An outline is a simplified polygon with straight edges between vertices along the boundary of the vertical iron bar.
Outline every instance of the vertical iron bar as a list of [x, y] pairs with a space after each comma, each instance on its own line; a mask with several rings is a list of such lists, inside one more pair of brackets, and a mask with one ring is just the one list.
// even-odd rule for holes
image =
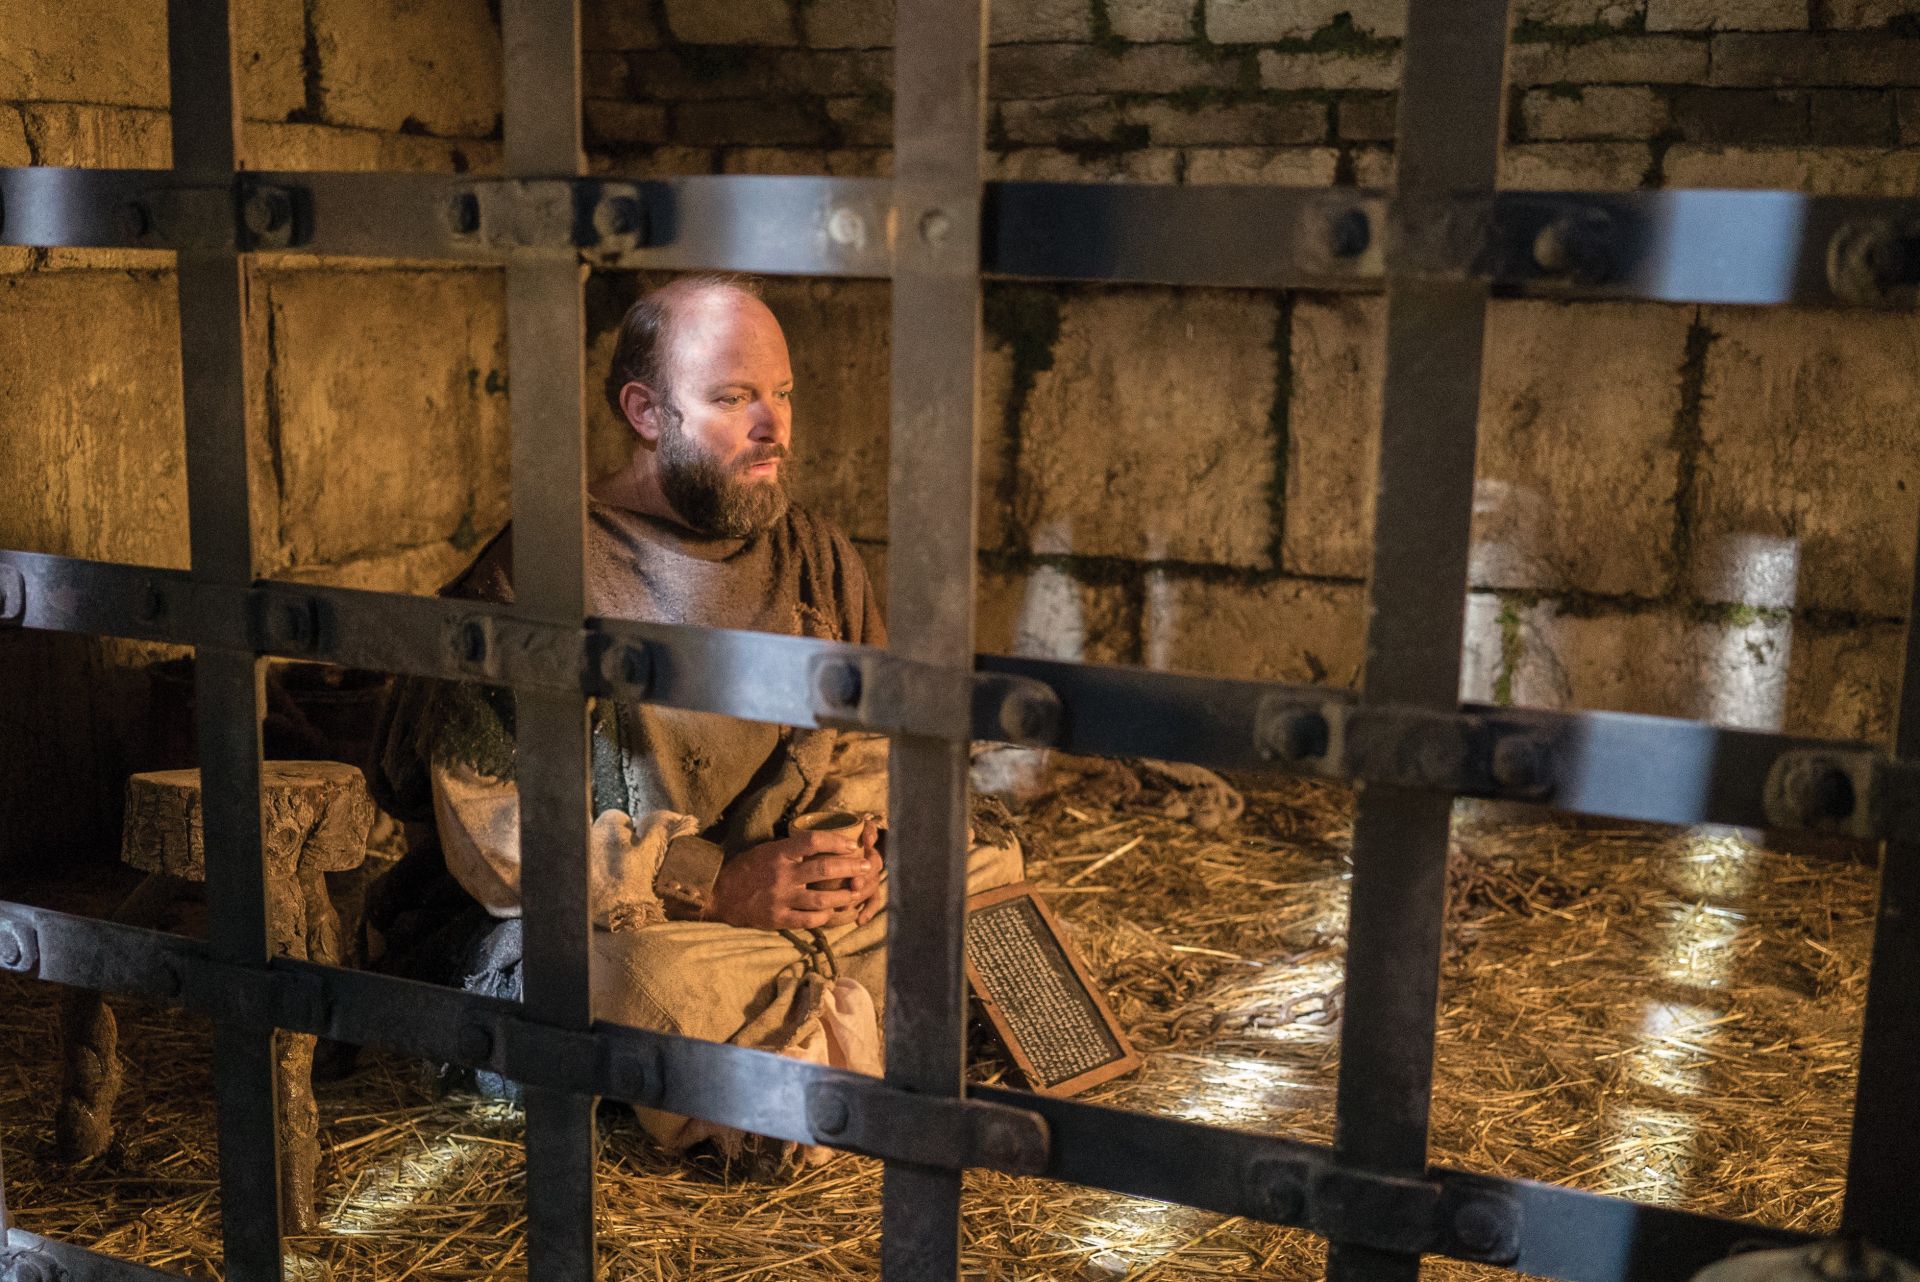
[[[1913, 1055], [1920, 1038], [1920, 840], [1903, 833], [1884, 843], [1873, 946], [1869, 967], [1842, 1227], [1906, 1259], [1920, 1259], [1920, 1218], [1915, 1215], [1914, 1190], [1920, 1186], [1920, 1092], [1914, 1088]], [[1904, 669], [1893, 750], [1902, 761], [1920, 757], [1920, 556], [1918, 552], [1908, 617]]]
[[[1398, 187], [1388, 268], [1387, 360], [1378, 476], [1364, 700], [1453, 710], [1458, 700], [1487, 288], [1459, 271], [1420, 271], [1403, 255], [1416, 217], [1433, 217], [1436, 196], [1492, 190], [1497, 170], [1507, 18], [1507, 0], [1411, 0], [1397, 134]], [[1419, 1176], [1426, 1166], [1433, 1052], [1452, 798], [1394, 787], [1366, 786], [1358, 799], [1335, 1141], [1341, 1159], [1390, 1176]], [[1415, 1282], [1420, 1256], [1333, 1242], [1328, 1253], [1329, 1282]]]
[[[244, 358], [244, 298], [239, 256], [231, 238], [223, 247], [182, 251], [177, 258], [183, 403], [186, 427], [191, 569], [196, 581], [245, 586], [253, 577]], [[260, 660], [250, 651], [201, 646], [196, 657], [196, 698], [211, 947], [226, 961], [263, 965], [270, 956], [260, 801]], [[214, 1050], [225, 1276], [238, 1282], [277, 1282], [282, 1277], [278, 1098], [272, 1028], [222, 1021], [216, 1024]], [[172, 0], [169, 6], [169, 59], [174, 170], [184, 180], [228, 185], [235, 175], [237, 118], [233, 88], [230, 13], [225, 0]]]
[[[531, 618], [577, 626], [586, 615], [584, 554], [585, 508], [583, 269], [575, 255], [512, 261], [507, 272], [515, 600], [518, 610]], [[587, 700], [583, 694], [516, 687], [515, 702], [523, 864], [524, 1000], [532, 1017], [557, 1026], [583, 1030], [591, 1024], [590, 919], [587, 864], [590, 788]], [[501, 11], [505, 66], [505, 170], [511, 178], [572, 178], [581, 170], [579, 15], [577, 0], [507, 0]], [[594, 1277], [594, 1126], [592, 1097], [530, 1086], [526, 1090], [529, 1276], [586, 1282]]]
[[[980, 319], [981, 154], [984, 138], [985, 0], [899, 0], [895, 38], [895, 187], [897, 231], [892, 307], [889, 569], [893, 651], [915, 660], [956, 668], [970, 668], [973, 650], [975, 561], [976, 377]], [[968, 742], [900, 735], [891, 748], [890, 809], [894, 862], [889, 913], [886, 1076], [897, 1087], [930, 1094], [959, 1095], [965, 1069], [963, 965], [967, 837]], [[960, 1175], [897, 1162], [887, 1164], [883, 1181], [882, 1274], [889, 1279], [935, 1282], [958, 1277]]]

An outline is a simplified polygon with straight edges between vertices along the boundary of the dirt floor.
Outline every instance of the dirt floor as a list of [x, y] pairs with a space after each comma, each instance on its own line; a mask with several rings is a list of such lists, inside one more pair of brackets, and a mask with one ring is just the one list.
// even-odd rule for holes
[[[1531, 812], [1462, 807], [1457, 816], [1453, 908], [1442, 996], [1432, 1139], [1436, 1161], [1815, 1230], [1837, 1220], [1873, 892], [1870, 866], [1772, 853], [1730, 833], [1565, 825]], [[1102, 803], [1084, 789], [1027, 815], [1031, 873], [1074, 934], [1147, 1061], [1141, 1072], [1093, 1092], [1100, 1102], [1274, 1134], [1330, 1138], [1339, 1018], [1350, 795], [1300, 780], [1249, 795], [1246, 815], [1212, 834], [1166, 812], [1152, 794]], [[58, 1080], [54, 989], [0, 980], [0, 1143], [17, 1226], [200, 1278], [219, 1273], [219, 1237], [207, 1028], [122, 1002], [122, 1054], [131, 1064], [115, 1147], [90, 1167], [68, 1172], [51, 1160], [51, 1123]], [[370, 1054], [351, 1078], [322, 1086], [322, 1229], [289, 1242], [291, 1278], [457, 1279], [525, 1271], [520, 1116], [508, 1105], [438, 1092], [422, 1065]], [[607, 1119], [599, 1175], [602, 1256], [611, 1279], [836, 1279], [877, 1273], [878, 1165], [846, 1157], [779, 1187], [736, 1180], [653, 1153], [630, 1120]], [[973, 1278], [1165, 1281], [1221, 1275], [1317, 1279], [1322, 1250], [1309, 1235], [1069, 1186], [975, 1173], [966, 1180], [966, 1264]], [[1429, 1261], [1428, 1278], [1509, 1276], [1474, 1266]]]

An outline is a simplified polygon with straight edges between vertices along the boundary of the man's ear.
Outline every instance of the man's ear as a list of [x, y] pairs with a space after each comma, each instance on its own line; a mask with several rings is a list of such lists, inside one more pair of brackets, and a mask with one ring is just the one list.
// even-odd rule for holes
[[631, 429], [650, 446], [658, 446], [660, 435], [660, 402], [653, 389], [639, 381], [629, 381], [620, 388], [619, 400], [623, 415]]

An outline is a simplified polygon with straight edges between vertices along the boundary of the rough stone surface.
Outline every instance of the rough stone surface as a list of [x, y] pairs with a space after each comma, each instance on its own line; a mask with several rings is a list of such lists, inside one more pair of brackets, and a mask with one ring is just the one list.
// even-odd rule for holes
[[0, 547], [69, 556], [180, 568], [187, 566], [186, 496], [176, 292], [170, 276], [86, 272], [0, 276], [0, 463], [12, 481], [0, 510]]
[[676, 137], [681, 143], [696, 146], [761, 145], [818, 145], [829, 140], [826, 119], [809, 104], [766, 99], [690, 101], [676, 106], [673, 117]]
[[1805, 91], [1688, 88], [1675, 92], [1672, 98], [1672, 118], [1675, 135], [1689, 142], [1736, 142], [1744, 144], [1788, 144], [1805, 141], [1809, 132], [1809, 103]]
[[631, 0], [586, 0], [582, 5], [582, 47], [587, 50], [627, 50], [659, 47], [663, 35], [654, 19], [654, 11], [650, 5], [635, 3]]
[[1520, 86], [1565, 83], [1597, 84], [1612, 83], [1681, 84], [1703, 81], [1709, 64], [1709, 42], [1698, 38], [1632, 35], [1607, 38], [1578, 43], [1515, 43], [1509, 58], [1509, 82]]
[[1275, 50], [1261, 50], [1258, 56], [1261, 87], [1271, 90], [1393, 90], [1398, 88], [1403, 60], [1399, 51], [1363, 54], [1286, 52]]
[[695, 44], [783, 45], [793, 44], [795, 36], [794, 16], [787, 0], [726, 0], [722, 4], [710, 0], [665, 0], [666, 20], [672, 35], [680, 41]]
[[[268, 524], [269, 566], [323, 566], [413, 547], [452, 543], [470, 550], [504, 523], [507, 514], [509, 450], [505, 388], [504, 281], [500, 272], [269, 273], [255, 283], [255, 335], [275, 372], [257, 418], [267, 476], [257, 501]], [[354, 459], [353, 485], [340, 484], [341, 460]]]
[[1229, 677], [1356, 686], [1364, 663], [1365, 594], [1363, 586], [1281, 579], [1258, 585], [1211, 582], [1167, 572], [1150, 573], [1141, 627], [1144, 662], [1149, 667]]
[[1208, 0], [1206, 11], [1206, 35], [1216, 44], [1263, 43], [1305, 38], [1344, 19], [1358, 33], [1379, 37], [1399, 37], [1405, 33], [1406, 0], [1302, 0], [1281, 4], [1266, 0]]
[[1904, 145], [1920, 144], [1920, 90], [1901, 90], [1897, 95], [1897, 116], [1900, 142]]
[[1109, 181], [1169, 183], [1176, 181], [1181, 152], [1165, 147], [1102, 153], [1085, 153], [1045, 147], [1023, 147], [1004, 152], [990, 152], [986, 159], [989, 179], [1004, 180], [1065, 181]]
[[979, 651], [1100, 663], [1126, 662], [1133, 652], [1133, 611], [1122, 587], [1081, 583], [1059, 567], [1039, 566], [1022, 573], [982, 570], [978, 581], [976, 638]]
[[1365, 188], [1379, 188], [1391, 186], [1395, 180], [1397, 168], [1393, 152], [1390, 148], [1378, 146], [1364, 146], [1351, 149], [1350, 154], [1354, 169], [1354, 180], [1358, 186]]
[[1484, 366], [1471, 576], [1475, 585], [1656, 596], [1667, 586], [1680, 455], [1672, 440], [1681, 399], [1680, 378], [1692, 308], [1657, 304], [1597, 304], [1578, 306], [1535, 300], [1498, 300], [1489, 312]]
[[305, 39], [304, 0], [252, 0], [232, 6], [237, 88], [242, 115], [248, 119], [279, 120], [307, 106], [303, 55]]
[[1283, 563], [1287, 572], [1359, 579], [1367, 575], [1384, 361], [1384, 303], [1375, 296], [1303, 296], [1292, 311]]
[[1194, 5], [1186, 0], [1107, 0], [1107, 13], [1112, 34], [1123, 40], [1138, 42], [1178, 41], [1190, 38], [1194, 32]]
[[1698, 476], [1692, 571], [1696, 588], [1707, 599], [1744, 601], [1814, 607], [1899, 618], [1908, 608], [1916, 523], [1920, 518], [1920, 440], [1912, 391], [1913, 370], [1920, 368], [1920, 321], [1911, 315], [1846, 312], [1822, 314], [1816, 326], [1807, 315], [1785, 310], [1716, 308], [1707, 310], [1703, 322], [1717, 335], [1707, 354], [1701, 433], [1709, 465]]
[[166, 112], [119, 107], [64, 103], [28, 103], [21, 108], [25, 130], [35, 162], [44, 165], [120, 168], [167, 168], [171, 163], [170, 119]]
[[1809, 93], [1809, 140], [1820, 145], [1889, 145], [1896, 137], [1894, 92], [1887, 90], [1814, 90]]
[[1668, 120], [1666, 98], [1649, 88], [1625, 86], [1591, 86], [1570, 90], [1530, 90], [1525, 93], [1520, 109], [1527, 137], [1538, 140], [1625, 138], [1645, 138], [1661, 132]]
[[1182, 90], [1235, 88], [1241, 81], [1241, 65], [1237, 60], [1208, 58], [1186, 45], [1139, 46], [1111, 53], [1085, 45], [1046, 45], [995, 50], [988, 63], [989, 90], [992, 99], [1041, 98], [1064, 95], [1128, 93], [1169, 93]]
[[386, 170], [409, 172], [492, 173], [500, 170], [501, 154], [499, 142], [481, 139], [452, 140], [419, 135], [396, 134], [302, 123], [249, 122], [243, 130], [240, 151], [246, 168], [339, 171]]
[[63, 0], [56, 13], [46, 0], [0, 0], [0, 29], [10, 33], [0, 51], [0, 101], [42, 100], [164, 108], [169, 102], [165, 5], [145, 0]]
[[989, 37], [993, 43], [1060, 41], [1085, 41], [1091, 37], [1091, 6], [1084, 0], [1027, 0], [1023, 3], [990, 6]]
[[1278, 103], [1209, 104], [1190, 106], [1161, 102], [1142, 103], [1126, 112], [1126, 123], [1145, 127], [1153, 145], [1297, 145], [1324, 141], [1327, 135], [1327, 107], [1320, 102], [1290, 101]]
[[502, 109], [503, 54], [499, 30], [485, 0], [412, 0], [408, 4], [370, 7], [355, 0], [310, 0], [310, 17], [319, 58], [324, 116], [329, 122], [397, 132], [404, 126], [446, 136], [486, 136], [495, 126]]
[[1513, 11], [1516, 24], [1532, 23], [1552, 27], [1566, 27], [1623, 26], [1640, 17], [1645, 11], [1645, 0], [1514, 0]]
[[1830, 28], [1874, 28], [1886, 26], [1898, 19], [1912, 19], [1916, 14], [1915, 0], [1826, 0], [1826, 21]]
[[1648, 144], [1624, 142], [1571, 142], [1565, 143], [1509, 145], [1502, 152], [1499, 186], [1523, 190], [1629, 190], [1641, 187], [1652, 162], [1652, 150]]
[[891, 44], [895, 20], [895, 0], [811, 0], [801, 8], [805, 41], [812, 46], [824, 48], [869, 48]]
[[884, 540], [887, 536], [890, 332], [889, 288], [885, 281], [769, 281], [765, 297], [786, 331], [796, 379], [792, 484], [795, 499], [832, 518], [855, 539]]
[[1810, 86], [1862, 87], [1888, 85], [1920, 85], [1920, 38], [1845, 31], [1840, 32], [1763, 34], [1726, 34], [1713, 37], [1709, 80], [1716, 85], [1767, 87]]
[[842, 145], [891, 147], [893, 131], [890, 104], [866, 97], [828, 99], [825, 103], [828, 116], [833, 125], [837, 139]]
[[1890, 747], [1894, 732], [1904, 653], [1905, 629], [1897, 623], [1850, 628], [1820, 628], [1800, 623], [1794, 630], [1789, 667], [1785, 724], [1790, 730], [1827, 737], [1858, 739]]
[[32, 150], [28, 137], [24, 118], [18, 109], [10, 106], [0, 106], [0, 167], [24, 167], [33, 163]]
[[1771, 31], [1804, 29], [1808, 21], [1806, 0], [1647, 0], [1646, 25], [1649, 31], [1698, 30], [1745, 31]]
[[[678, 172], [710, 172], [808, 176], [821, 175], [848, 177], [891, 177], [891, 151], [876, 149], [807, 149], [761, 148], [731, 148], [720, 154], [717, 166], [706, 166]], [[657, 149], [648, 155], [648, 172], [660, 172], [660, 155], [676, 149]]]
[[1397, 96], [1390, 94], [1344, 95], [1337, 104], [1336, 115], [1338, 136], [1346, 141], [1392, 142], [1395, 136], [1397, 121]]
[[588, 144], [663, 144], [671, 139], [667, 108], [661, 104], [632, 102], [589, 100], [583, 105]]
[[1275, 306], [1270, 298], [1231, 292], [1126, 289], [1071, 295], [1064, 301], [1052, 368], [1037, 373], [1021, 424], [1021, 463], [1015, 511], [1028, 549], [1036, 553], [1112, 556], [1255, 567], [1266, 564], [1272, 535], [1269, 508], [1276, 453], [1269, 416], [1275, 388]]
[[1677, 143], [1667, 151], [1664, 163], [1666, 185], [1673, 187], [1767, 188], [1798, 190], [1820, 195], [1907, 196], [1920, 189], [1920, 152], [1864, 148], [1761, 148]]
[[1194, 148], [1187, 151], [1185, 181], [1191, 184], [1215, 184], [1226, 183], [1298, 186], [1330, 186], [1334, 181], [1338, 164], [1338, 152], [1335, 148], [1322, 146], [1286, 148]]
[[1003, 102], [997, 107], [1002, 136], [1015, 143], [1033, 145], [1111, 143], [1125, 126], [1122, 113], [1108, 97], [1097, 95], [1077, 96]]

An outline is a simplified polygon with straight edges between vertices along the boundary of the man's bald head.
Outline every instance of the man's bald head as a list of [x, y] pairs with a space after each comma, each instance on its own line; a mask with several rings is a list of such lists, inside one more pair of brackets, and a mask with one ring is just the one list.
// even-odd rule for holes
[[622, 417], [621, 389], [629, 383], [641, 382], [664, 400], [671, 401], [672, 361], [678, 321], [705, 299], [750, 299], [762, 307], [759, 282], [750, 277], [713, 273], [682, 277], [644, 295], [630, 307], [620, 323], [605, 385], [605, 396], [616, 417]]

